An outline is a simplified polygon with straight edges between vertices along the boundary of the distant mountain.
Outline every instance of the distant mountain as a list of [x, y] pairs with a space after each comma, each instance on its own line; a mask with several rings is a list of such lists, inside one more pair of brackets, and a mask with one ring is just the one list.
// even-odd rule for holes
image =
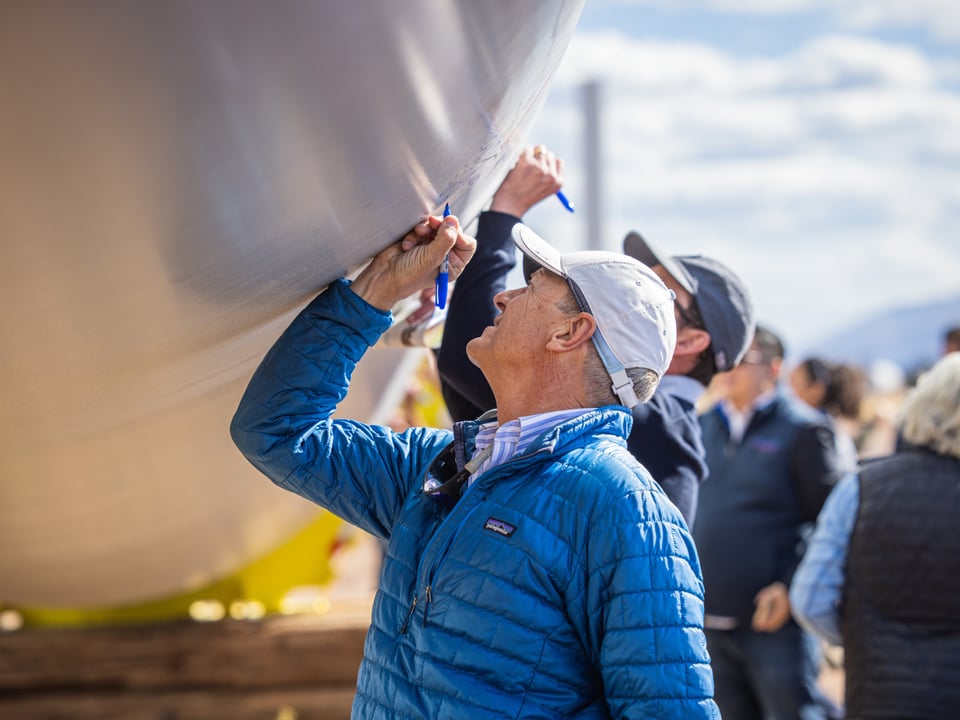
[[881, 312], [805, 348], [794, 359], [815, 355], [838, 361], [851, 363], [867, 368], [877, 361], [893, 361], [908, 375], [932, 364], [941, 356], [945, 331], [951, 327], [960, 326], [960, 295], [950, 299], [922, 305], [889, 309]]

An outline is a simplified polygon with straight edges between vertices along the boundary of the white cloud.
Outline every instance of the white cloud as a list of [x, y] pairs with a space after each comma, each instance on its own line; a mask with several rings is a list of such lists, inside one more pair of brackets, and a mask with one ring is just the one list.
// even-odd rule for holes
[[560, 84], [577, 84], [600, 77], [609, 82], [623, 82], [648, 88], [677, 91], [688, 90], [724, 90], [741, 85], [744, 81], [738, 77], [736, 65], [720, 53], [706, 46], [691, 43], [639, 42], [617, 31], [575, 35], [554, 81]]
[[715, 91], [782, 89], [805, 89], [875, 85], [927, 87], [937, 79], [939, 67], [914, 48], [903, 45], [895, 45], [855, 35], [831, 34], [818, 37], [794, 52], [778, 58], [758, 57], [751, 58], [733, 57], [709, 46], [688, 42], [640, 41], [616, 30], [575, 35], [557, 73], [555, 84], [576, 84], [598, 77], [610, 82], [622, 82], [649, 89]]
[[910, 0], [906, 2], [897, 2], [886, 0], [858, 0], [853, 2], [847, 1], [836, 9], [841, 19], [849, 28], [868, 30], [899, 27], [920, 28], [943, 40], [950, 41], [960, 39], [960, 19], [955, 0]]
[[829, 24], [846, 29], [866, 31], [886, 29], [920, 29], [944, 41], [960, 40], [960, 19], [955, 0], [687, 0], [593, 0], [607, 7], [628, 6], [645, 6], [665, 11], [693, 12], [701, 10], [765, 17], [788, 15], [812, 14], [825, 15]]
[[849, 35], [831, 35], [815, 39], [792, 56], [785, 58], [784, 76], [783, 81], [792, 88], [856, 87], [876, 85], [906, 87], [927, 87], [933, 83], [937, 71], [927, 59], [914, 49], [902, 46], [893, 46], [873, 40]]
[[[761, 315], [794, 337], [809, 341], [882, 307], [934, 298], [957, 292], [960, 254], [955, 228], [960, 225], [960, 97], [952, 87], [957, 67], [931, 60], [914, 48], [866, 38], [833, 34], [821, 37], [779, 58], [736, 57], [704, 45], [640, 41], [615, 32], [576, 35], [558, 75], [557, 85], [531, 138], [546, 143], [568, 161], [568, 195], [585, 194], [577, 88], [585, 79], [603, 80], [606, 229], [603, 244], [614, 249], [625, 231], [635, 227], [653, 241], [677, 252], [705, 252], [733, 265], [752, 286]], [[570, 236], [584, 231], [584, 217], [569, 218], [556, 208], [540, 206], [530, 220], [568, 248]]]

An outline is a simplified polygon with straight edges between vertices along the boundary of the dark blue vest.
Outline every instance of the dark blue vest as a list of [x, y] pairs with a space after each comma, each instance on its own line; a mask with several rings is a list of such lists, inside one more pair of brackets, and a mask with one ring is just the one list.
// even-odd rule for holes
[[781, 395], [754, 415], [739, 445], [732, 444], [726, 419], [718, 407], [701, 417], [709, 477], [700, 487], [700, 507], [693, 530], [704, 576], [706, 613], [734, 617], [743, 625], [749, 625], [757, 591], [778, 580], [788, 584], [802, 554], [804, 530], [813, 522], [835, 479], [824, 472], [805, 474], [806, 469], [830, 466], [830, 462], [812, 455], [824, 449], [808, 439], [816, 432], [830, 433], [821, 416]]

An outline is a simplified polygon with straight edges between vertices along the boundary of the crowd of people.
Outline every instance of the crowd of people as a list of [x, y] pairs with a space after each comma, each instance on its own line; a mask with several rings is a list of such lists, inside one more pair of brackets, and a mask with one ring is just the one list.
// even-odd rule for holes
[[[335, 282], [304, 309], [272, 347], [251, 380], [231, 425], [232, 437], [247, 458], [278, 485], [321, 505], [384, 540], [384, 560], [354, 702], [354, 717], [728, 718], [732, 720], [947, 717], [960, 699], [960, 621], [952, 610], [960, 553], [952, 522], [960, 504], [960, 329], [946, 333], [944, 355], [904, 401], [898, 443], [887, 458], [864, 463], [862, 406], [870, 383], [861, 369], [814, 356], [786, 369], [784, 341], [770, 328], [758, 323], [749, 290], [733, 268], [705, 255], [670, 255], [631, 231], [621, 252], [560, 252], [523, 222], [525, 212], [563, 187], [563, 161], [541, 146], [525, 149], [479, 219], [475, 239], [465, 235], [457, 217], [430, 216], [377, 256], [355, 279]], [[391, 307], [432, 285], [444, 256], [455, 282], [436, 364], [452, 428], [388, 428], [332, 417], [359, 359], [391, 325]], [[816, 686], [824, 643], [844, 646], [846, 679], [845, 710]], [[506, 289], [520, 250], [526, 286]]]

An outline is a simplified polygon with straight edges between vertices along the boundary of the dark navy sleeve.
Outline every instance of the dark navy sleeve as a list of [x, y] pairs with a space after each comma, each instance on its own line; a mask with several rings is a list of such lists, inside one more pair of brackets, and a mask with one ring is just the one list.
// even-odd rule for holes
[[696, 515], [700, 484], [707, 475], [700, 425], [694, 405], [674, 396], [658, 390], [648, 403], [638, 405], [632, 411], [634, 422], [628, 441], [628, 449], [643, 464], [681, 513], [690, 528]]
[[[791, 459], [791, 472], [801, 517], [808, 527], [812, 526], [831, 492], [844, 474], [841, 461], [837, 452], [834, 432], [826, 423], [818, 422], [803, 427], [798, 434]], [[796, 556], [786, 569], [782, 577], [783, 582], [789, 586], [799, 563], [804, 554], [809, 536], [807, 531], [798, 547]]]
[[833, 430], [826, 423], [818, 423], [807, 426], [799, 432], [791, 461], [796, 490], [803, 519], [808, 522], [814, 522], [831, 491], [840, 479], [845, 474], [836, 449], [836, 438]]
[[490, 210], [481, 214], [477, 232], [477, 249], [475, 255], [456, 282], [451, 296], [440, 349], [437, 356], [443, 396], [453, 421], [473, 419], [496, 405], [493, 394], [483, 374], [466, 356], [466, 345], [492, 323], [498, 312], [493, 303], [493, 297], [505, 289], [507, 276], [516, 264], [516, 251], [511, 235], [512, 227], [520, 221], [518, 217]]

